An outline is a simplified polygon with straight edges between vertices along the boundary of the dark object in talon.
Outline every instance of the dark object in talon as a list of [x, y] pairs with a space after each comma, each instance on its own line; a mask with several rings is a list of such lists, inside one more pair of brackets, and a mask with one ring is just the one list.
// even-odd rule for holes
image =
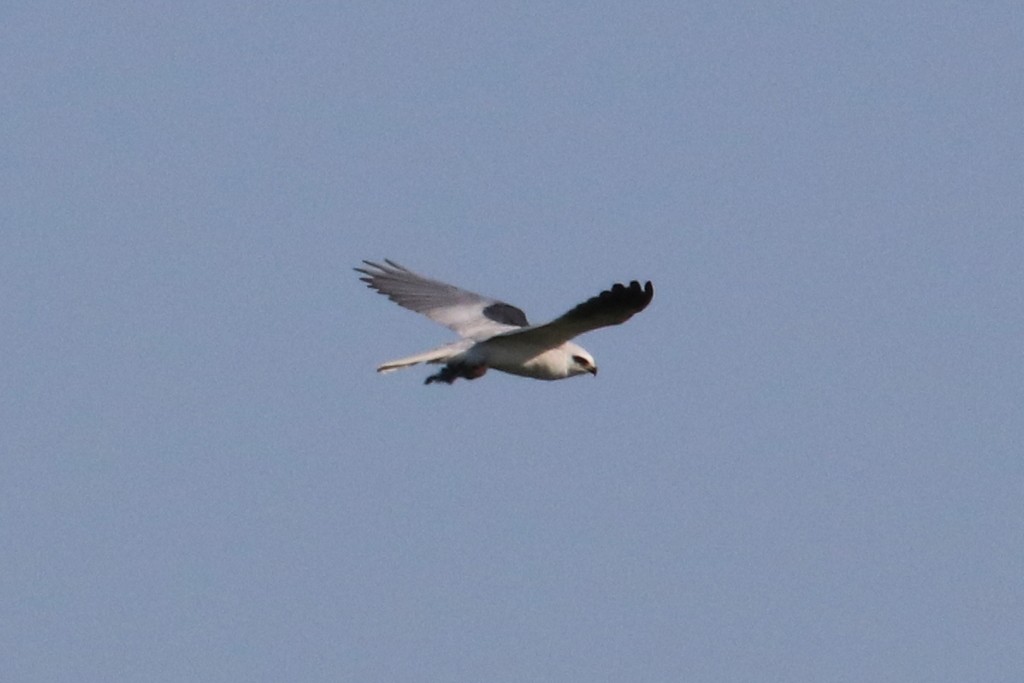
[[487, 365], [471, 365], [460, 363], [445, 366], [437, 373], [426, 378], [424, 383], [428, 385], [435, 382], [442, 382], [450, 385], [458, 378], [464, 378], [468, 380], [472, 380], [481, 377], [486, 373]]

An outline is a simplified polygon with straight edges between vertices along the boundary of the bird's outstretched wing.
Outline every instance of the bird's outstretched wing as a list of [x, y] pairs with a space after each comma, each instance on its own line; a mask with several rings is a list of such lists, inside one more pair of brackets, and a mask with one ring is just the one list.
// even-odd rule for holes
[[555, 347], [581, 334], [603, 327], [621, 324], [648, 306], [653, 297], [654, 291], [652, 283], [648, 281], [642, 288], [638, 281], [632, 281], [628, 286], [617, 284], [575, 307], [555, 320], [543, 325], [505, 332], [500, 337], [525, 343], [542, 345], [546, 347]]
[[526, 316], [520, 308], [442, 282], [424, 277], [386, 258], [383, 264], [364, 260], [367, 267], [354, 269], [366, 277], [359, 278], [370, 287], [403, 307], [426, 316], [432, 320], [448, 327], [464, 338], [483, 339], [529, 325]]

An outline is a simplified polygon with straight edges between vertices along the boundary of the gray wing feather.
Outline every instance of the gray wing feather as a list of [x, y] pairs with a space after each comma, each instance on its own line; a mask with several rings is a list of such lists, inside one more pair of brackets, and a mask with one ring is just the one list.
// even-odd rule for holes
[[642, 288], [638, 281], [632, 281], [628, 286], [617, 284], [575, 307], [558, 318], [546, 324], [519, 330], [507, 331], [502, 337], [530, 344], [538, 344], [547, 347], [555, 347], [581, 334], [603, 327], [620, 324], [647, 307], [654, 295], [653, 284], [649, 280]]
[[448, 327], [463, 337], [474, 339], [483, 339], [528, 325], [526, 317], [522, 310], [504, 302], [477, 294], [445, 283], [422, 276], [386, 258], [383, 264], [364, 260], [365, 268], [354, 268], [365, 277], [360, 278], [367, 285], [403, 307], [426, 316], [432, 320]]

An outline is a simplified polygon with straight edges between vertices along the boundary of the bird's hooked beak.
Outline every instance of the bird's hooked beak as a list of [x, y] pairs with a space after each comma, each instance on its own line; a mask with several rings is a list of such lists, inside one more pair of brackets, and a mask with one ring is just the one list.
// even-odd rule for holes
[[596, 365], [591, 365], [587, 370], [589, 373], [596, 377], [598, 373], [598, 369]]

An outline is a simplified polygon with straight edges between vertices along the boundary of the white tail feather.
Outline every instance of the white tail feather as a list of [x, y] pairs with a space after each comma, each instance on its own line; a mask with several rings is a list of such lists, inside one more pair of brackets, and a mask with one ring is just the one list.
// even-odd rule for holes
[[377, 372], [386, 373], [422, 363], [441, 363], [466, 350], [468, 344], [464, 341], [459, 341], [418, 354], [384, 363], [377, 368]]

